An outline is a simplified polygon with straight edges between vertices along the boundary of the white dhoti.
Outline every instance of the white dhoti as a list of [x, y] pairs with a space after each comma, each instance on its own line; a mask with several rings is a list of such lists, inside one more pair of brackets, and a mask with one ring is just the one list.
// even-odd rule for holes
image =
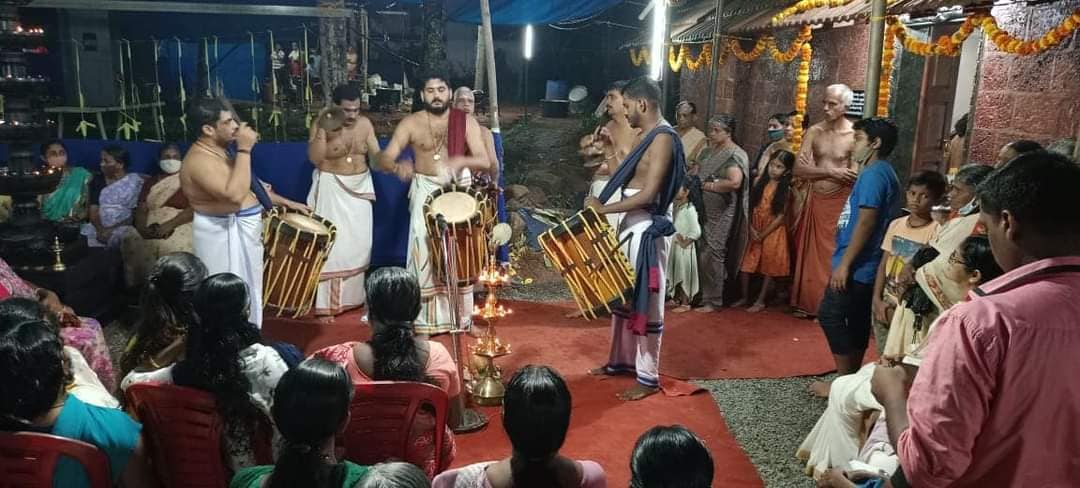
[[262, 207], [258, 205], [229, 215], [217, 216], [195, 212], [192, 225], [194, 254], [203, 261], [210, 275], [228, 272], [237, 275], [247, 283], [250, 302], [249, 321], [261, 329], [262, 322], [263, 264], [262, 222]]
[[462, 329], [467, 330], [471, 328], [473, 303], [473, 285], [444, 284], [438, 281], [430, 258], [431, 250], [423, 205], [431, 193], [443, 186], [437, 178], [426, 175], [415, 174], [410, 191], [410, 227], [407, 254], [407, 269], [416, 275], [421, 289], [421, 311], [415, 322], [415, 332], [421, 334], [433, 334], [449, 332], [454, 329], [450, 299], [454, 299], [458, 306], [458, 315]]
[[[664, 321], [664, 296], [666, 288], [666, 265], [671, 244], [671, 237], [664, 237], [655, 241], [658, 264], [657, 269], [659, 276], [658, 291], [649, 293], [648, 314], [646, 326], [646, 332], [644, 336], [635, 335], [628, 327], [630, 323], [630, 309], [617, 310], [613, 315], [611, 347], [608, 362], [605, 368], [612, 372], [635, 372], [639, 384], [651, 388], [659, 388], [659, 367], [661, 343]], [[627, 255], [633, 269], [637, 270], [637, 260], [643, 232], [652, 225], [652, 215], [644, 210], [634, 210], [624, 214], [619, 233], [619, 242], [628, 241], [623, 250]], [[623, 197], [628, 197], [640, 190], [626, 189]], [[672, 214], [669, 208], [668, 217]]]
[[336, 239], [320, 274], [316, 295], [314, 311], [317, 315], [336, 315], [364, 305], [366, 296], [364, 286], [365, 274], [370, 264], [371, 254], [373, 221], [372, 202], [376, 199], [370, 171], [354, 175], [341, 175], [315, 170], [313, 174], [313, 183], [306, 202], [316, 213], [332, 222], [336, 228]]
[[[600, 178], [593, 181], [590, 186], [589, 195], [595, 198], [599, 198], [604, 188], [607, 184], [609, 178]], [[621, 222], [626, 213], [609, 213], [604, 216], [613, 230], [617, 232], [620, 228]], [[606, 202], [602, 202], [605, 206], [617, 202], [621, 200], [620, 192], [616, 191], [612, 195]]]
[[883, 411], [883, 407], [877, 401], [871, 392], [871, 381], [876, 365], [870, 362], [854, 374], [839, 376], [831, 384], [827, 407], [810, 433], [797, 450], [797, 458], [806, 461], [805, 472], [817, 478], [831, 467], [846, 468], [849, 462], [858, 458], [861, 447], [861, 434], [863, 427], [863, 414], [874, 410]]

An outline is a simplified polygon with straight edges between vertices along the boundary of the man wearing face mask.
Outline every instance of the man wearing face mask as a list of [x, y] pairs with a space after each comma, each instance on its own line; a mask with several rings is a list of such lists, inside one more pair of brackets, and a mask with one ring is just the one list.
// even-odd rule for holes
[[[869, 340], [871, 325], [874, 280], [882, 255], [881, 245], [889, 223], [899, 204], [901, 192], [898, 178], [890, 163], [883, 159], [891, 153], [896, 144], [898, 129], [891, 120], [880, 118], [858, 120], [853, 126], [855, 142], [851, 161], [858, 167], [858, 177], [837, 222], [836, 249], [832, 257], [832, 272], [829, 284], [818, 310], [818, 318], [834, 357], [838, 375], [852, 374], [859, 369]], [[828, 385], [818, 382], [813, 385], [813, 392], [818, 395], [828, 396]]]
[[364, 280], [371, 256], [373, 219], [372, 208], [376, 195], [368, 163], [380, 151], [374, 128], [370, 120], [361, 114], [361, 94], [353, 85], [343, 84], [333, 90], [334, 105], [320, 112], [317, 122], [312, 124], [308, 150], [308, 157], [315, 167], [306, 203], [319, 215], [333, 222], [337, 229], [337, 241], [350, 244], [333, 246], [321, 271], [315, 301], [314, 312], [328, 322], [335, 316], [365, 304]]
[[[455, 293], [461, 327], [466, 330], [471, 329], [472, 297], [472, 283], [443, 283], [436, 279], [429, 251], [429, 241], [424, 204], [430, 194], [453, 181], [465, 186], [470, 184], [465, 171], [490, 171], [490, 162], [479, 123], [471, 115], [450, 108], [452, 94], [446, 76], [429, 75], [421, 79], [421, 95], [425, 109], [407, 116], [399, 123], [384, 151], [379, 154], [378, 162], [380, 170], [396, 174], [402, 181], [411, 182], [410, 197], [410, 228], [407, 252], [407, 268], [416, 275], [420, 284], [422, 297], [420, 313], [415, 322], [415, 329], [418, 334], [432, 335], [449, 332], [454, 329], [450, 293]], [[412, 160], [397, 161], [405, 147], [412, 147], [414, 155]]]
[[135, 233], [128, 233], [121, 245], [124, 261], [126, 283], [132, 286], [141, 284], [160, 256], [176, 252], [192, 252], [192, 224], [194, 212], [180, 187], [181, 152], [177, 144], [166, 144], [159, 153], [159, 166], [162, 173], [153, 177], [144, 184], [134, 216]]

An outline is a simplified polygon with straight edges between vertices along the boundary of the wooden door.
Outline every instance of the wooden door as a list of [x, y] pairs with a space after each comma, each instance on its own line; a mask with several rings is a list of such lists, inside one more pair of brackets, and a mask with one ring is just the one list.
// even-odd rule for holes
[[[961, 57], [933, 56], [926, 59], [915, 138], [915, 144], [912, 160], [912, 171], [918, 171], [928, 164], [941, 162], [940, 167], [943, 171], [946, 164], [943, 160], [944, 145], [951, 133], [953, 108]], [[930, 30], [930, 39], [935, 40], [944, 35], [950, 35], [958, 29], [958, 24], [934, 24]]]

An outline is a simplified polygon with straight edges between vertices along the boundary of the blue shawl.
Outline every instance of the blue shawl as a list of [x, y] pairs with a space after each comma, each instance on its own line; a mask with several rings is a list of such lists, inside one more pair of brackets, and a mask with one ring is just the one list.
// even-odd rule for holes
[[670, 125], [657, 125], [626, 158], [611, 177], [598, 199], [605, 203], [617, 191], [621, 191], [634, 176], [638, 165], [650, 145], [658, 134], [665, 133], [672, 138], [672, 163], [654, 200], [644, 208], [652, 217], [652, 224], [642, 233], [636, 261], [633, 307], [628, 327], [635, 335], [645, 335], [648, 316], [649, 293], [661, 292], [659, 282], [659, 267], [666, 264], [658, 262], [656, 240], [672, 235], [675, 231], [673, 223], [667, 215], [667, 210], [674, 200], [686, 177], [686, 164], [683, 146], [677, 132]]

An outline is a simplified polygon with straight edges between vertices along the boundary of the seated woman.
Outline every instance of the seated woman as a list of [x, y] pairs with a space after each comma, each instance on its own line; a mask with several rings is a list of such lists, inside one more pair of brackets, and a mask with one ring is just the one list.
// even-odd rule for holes
[[116, 379], [109, 351], [101, 325], [93, 318], [79, 317], [68, 307], [63, 304], [54, 292], [39, 287], [19, 277], [6, 262], [0, 259], [0, 299], [10, 297], [30, 298], [41, 302], [51, 313], [56, 314], [61, 325], [59, 333], [64, 343], [78, 350], [88, 363], [106, 389], [111, 392], [115, 391]]
[[[825, 477], [829, 468], [843, 468], [858, 456], [862, 443], [860, 437], [863, 427], [863, 415], [868, 412], [882, 412], [883, 408], [872, 395], [870, 382], [877, 364], [871, 363], [864, 366], [856, 373], [839, 377], [834, 381], [830, 390], [828, 407], [799, 449], [797, 456], [807, 461], [806, 472], [817, 478]], [[959, 301], [978, 285], [1002, 275], [1002, 271], [995, 261], [987, 238], [983, 236], [970, 236], [948, 257], [949, 267], [945, 277], [954, 285], [950, 289], [962, 291], [955, 301]], [[926, 322], [926, 331], [916, 336], [920, 342], [914, 345], [909, 345], [904, 356], [885, 355], [880, 362], [886, 364], [902, 363], [917, 365], [924, 349], [932, 338], [933, 324]], [[918, 303], [929, 303], [920, 286], [913, 285], [910, 293], [906, 293], [901, 308], [921, 310], [925, 308]], [[921, 251], [912, 260], [912, 264], [920, 264], [915, 260], [922, 260]], [[899, 336], [890, 335], [889, 341], [899, 340]], [[935, 318], [943, 310], [934, 312]], [[888, 437], [886, 432], [885, 437], [886, 445]], [[921, 318], [915, 317], [917, 323]]]
[[126, 232], [121, 245], [127, 286], [140, 286], [159, 257], [176, 252], [193, 252], [192, 233], [193, 210], [180, 189], [179, 171], [182, 164], [179, 147], [173, 143], [163, 147], [159, 154], [159, 165], [163, 173], [148, 180], [143, 184], [134, 215], [134, 225], [136, 232]]
[[334, 438], [343, 432], [349, 420], [349, 406], [354, 390], [348, 375], [339, 365], [319, 359], [309, 359], [283, 375], [274, 392], [272, 412], [274, 422], [285, 441], [283, 449], [273, 466], [254, 466], [239, 470], [229, 484], [229, 488], [291, 488], [296, 487], [319, 488], [353, 488], [367, 472], [369, 468], [346, 461], [337, 461]]
[[133, 215], [144, 180], [139, 174], [126, 172], [130, 162], [128, 152], [119, 146], [111, 145], [101, 151], [101, 173], [91, 182], [89, 202], [89, 223], [82, 226], [82, 234], [86, 236], [88, 245], [92, 247], [101, 247], [118, 248], [126, 233], [133, 230]]
[[356, 488], [431, 488], [431, 482], [420, 468], [410, 463], [401, 462], [380, 463], [371, 467]]
[[[457, 366], [449, 352], [440, 343], [415, 337], [413, 323], [420, 311], [420, 289], [415, 276], [402, 268], [386, 267], [377, 270], [367, 277], [365, 284], [369, 316], [373, 333], [369, 342], [350, 342], [321, 349], [312, 355], [343, 365], [355, 385], [378, 381], [407, 381], [431, 383], [445, 390], [453, 405], [453, 399], [461, 393]], [[412, 432], [411, 452], [406, 460], [422, 466], [429, 478], [447, 468], [455, 455], [454, 439], [449, 425], [457, 425], [460, 414], [452, 405], [444, 438], [443, 459], [434, 460], [433, 416], [426, 415], [419, 419]]]
[[603, 488], [607, 486], [606, 476], [601, 465], [591, 461], [576, 461], [559, 455], [569, 427], [571, 412], [571, 395], [562, 377], [550, 367], [529, 365], [517, 371], [507, 385], [503, 401], [503, 426], [512, 446], [511, 456], [500, 461], [483, 462], [444, 472], [434, 479], [432, 486], [436, 488], [513, 488], [533, 487], [556, 488]]
[[124, 377], [138, 366], [144, 369], [159, 369], [175, 363], [183, 354], [188, 328], [198, 320], [192, 302], [195, 291], [208, 274], [206, 267], [199, 258], [189, 253], [179, 252], [164, 256], [158, 259], [140, 298], [139, 317], [136, 323], [136, 330], [120, 360], [120, 376]]
[[714, 461], [703, 441], [683, 426], [656, 426], [643, 433], [636, 443], [630, 460], [631, 488], [708, 488], [712, 486], [714, 471]]
[[146, 382], [169, 383], [205, 390], [213, 395], [225, 424], [225, 447], [229, 466], [232, 470], [255, 465], [253, 438], [258, 424], [269, 419], [273, 391], [281, 377], [288, 368], [276, 350], [259, 343], [259, 331], [248, 320], [248, 291], [246, 283], [234, 274], [224, 273], [211, 276], [202, 282], [195, 293], [193, 301], [198, 320], [189, 325], [183, 359], [169, 367], [145, 372], [137, 368], [123, 378], [121, 386], [124, 390], [133, 384]]
[[[64, 349], [65, 360], [71, 372], [71, 376], [67, 385], [68, 392], [79, 397], [83, 402], [107, 408], [119, 408], [119, 402], [105, 387], [78, 350], [65, 344]], [[10, 323], [6, 324], [0, 323], [0, 334], [6, 327], [22, 321], [44, 320], [52, 326], [54, 332], [59, 336], [60, 327], [59, 318], [56, 314], [52, 313], [39, 301], [28, 298], [8, 298], [0, 301], [0, 317], [4, 317]]]
[[[63, 344], [50, 323], [44, 320], [9, 316], [0, 316], [0, 426], [0, 430], [40, 432], [87, 442], [99, 448], [107, 457], [113, 481], [132, 487], [156, 487], [156, 481], [148, 466], [140, 433], [142, 427], [121, 410], [85, 404], [78, 396], [69, 394], [66, 388], [71, 371], [65, 360]], [[81, 465], [72, 459], [60, 457], [53, 475], [53, 487], [89, 487], [89, 482]]]
[[49, 168], [63, 172], [62, 179], [55, 190], [42, 198], [41, 205], [42, 213], [46, 219], [56, 222], [86, 222], [89, 202], [89, 187], [93, 176], [91, 172], [84, 168], [68, 165], [68, 153], [63, 143], [59, 140], [54, 140], [41, 145], [41, 158]]

